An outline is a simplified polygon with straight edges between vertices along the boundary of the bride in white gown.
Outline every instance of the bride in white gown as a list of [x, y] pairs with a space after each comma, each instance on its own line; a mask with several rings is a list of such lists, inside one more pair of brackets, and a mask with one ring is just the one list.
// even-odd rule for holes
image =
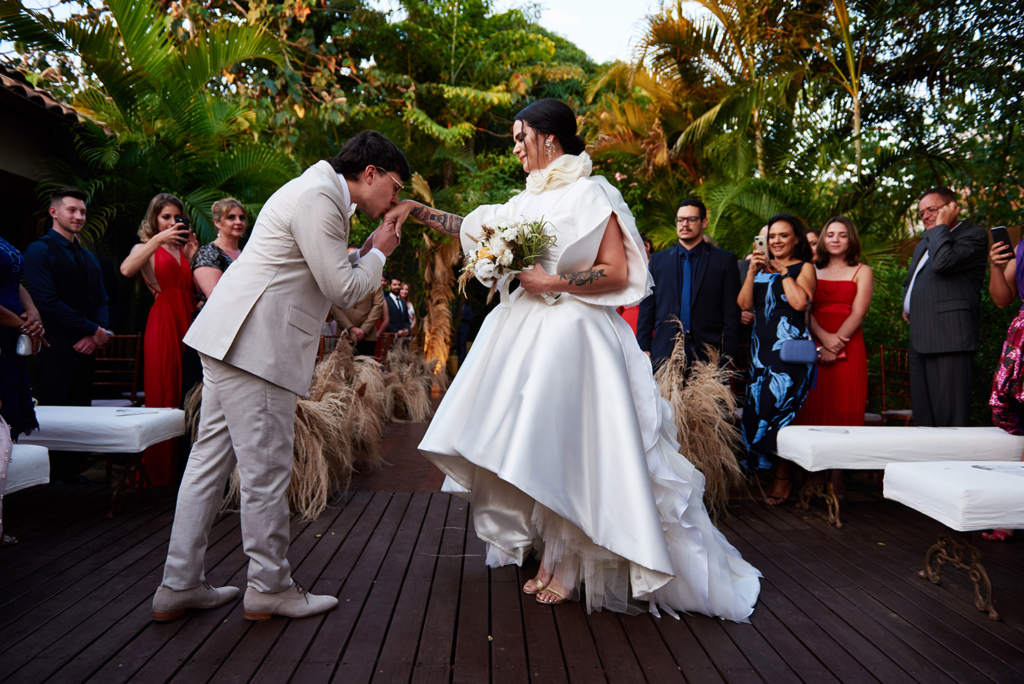
[[[521, 285], [488, 315], [466, 359], [439, 407], [418, 449], [447, 475], [444, 488], [470, 500], [477, 535], [488, 544], [488, 565], [522, 564], [530, 552], [543, 553], [540, 574], [522, 588], [542, 603], [555, 604], [583, 592], [588, 610], [605, 608], [621, 612], [682, 610], [745, 622], [758, 598], [760, 575], [712, 524], [702, 501], [705, 477], [679, 453], [671, 406], [659, 395], [650, 363], [615, 307], [635, 305], [652, 287], [640, 234], [619, 192], [600, 176], [594, 176], [570, 107], [556, 100], [541, 100], [520, 111], [513, 128], [516, 152], [529, 174], [526, 190], [502, 205], [481, 206], [463, 219], [407, 200], [391, 210], [399, 224], [410, 214], [440, 231], [460, 236], [464, 251], [473, 248], [483, 226], [507, 226], [515, 221], [545, 219], [557, 241], [520, 280]], [[548, 292], [562, 293], [552, 306], [539, 295]]]

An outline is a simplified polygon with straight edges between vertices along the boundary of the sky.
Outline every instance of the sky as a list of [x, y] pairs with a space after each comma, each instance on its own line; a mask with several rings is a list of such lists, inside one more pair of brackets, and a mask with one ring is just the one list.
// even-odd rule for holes
[[[642, 33], [644, 17], [659, 10], [663, 0], [532, 0], [541, 9], [540, 24], [547, 29], [568, 39], [584, 51], [598, 63], [615, 60], [630, 61], [638, 39]], [[512, 7], [525, 6], [530, 0], [495, 0], [495, 12], [502, 12]], [[399, 5], [396, 0], [370, 0], [371, 4], [384, 9], [397, 9]], [[25, 0], [26, 6], [37, 8], [56, 5], [56, 0]], [[58, 7], [58, 13], [68, 11], [63, 7]], [[697, 3], [684, 3], [691, 6]]]

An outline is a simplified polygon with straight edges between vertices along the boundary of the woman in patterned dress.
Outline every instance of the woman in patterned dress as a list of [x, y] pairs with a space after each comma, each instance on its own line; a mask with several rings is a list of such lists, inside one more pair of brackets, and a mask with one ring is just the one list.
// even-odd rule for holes
[[[1010, 324], [999, 364], [995, 373], [989, 404], [992, 409], [993, 424], [1014, 435], [1024, 435], [1024, 365], [1022, 361], [1022, 346], [1024, 342], [1024, 305]], [[1017, 268], [1017, 264], [1024, 256], [1024, 240], [1019, 240], [1016, 250], [1016, 259], [1012, 247], [1002, 242], [995, 242], [990, 249], [990, 259], [992, 266], [990, 274], [989, 291], [994, 303], [1000, 308], [1004, 308], [1017, 300], [1020, 293], [1024, 291], [1024, 271]], [[1009, 541], [1013, 535], [1012, 530], [997, 529], [982, 534], [983, 538], [993, 541]]]
[[816, 278], [811, 253], [801, 221], [793, 215], [779, 214], [769, 221], [767, 246], [772, 258], [760, 251], [755, 251], [737, 301], [742, 311], [754, 310], [755, 317], [750, 356], [750, 375], [743, 414], [741, 434], [747, 450], [746, 470], [750, 473], [774, 469], [774, 479], [765, 502], [770, 505], [780, 505], [788, 499], [792, 487], [788, 462], [775, 456], [777, 434], [780, 429], [790, 424], [803, 403], [811, 383], [813, 365], [785, 363], [781, 358], [781, 348], [786, 339], [810, 339], [805, 320], [816, 290]]

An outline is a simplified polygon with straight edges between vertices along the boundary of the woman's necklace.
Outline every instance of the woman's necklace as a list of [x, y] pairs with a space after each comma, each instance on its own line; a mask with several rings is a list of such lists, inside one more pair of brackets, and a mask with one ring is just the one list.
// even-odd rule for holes
[[833, 279], [836, 279], [843, 270], [847, 264], [841, 264], [837, 269], [833, 269], [831, 263], [826, 267], [826, 271], [833, 276]]

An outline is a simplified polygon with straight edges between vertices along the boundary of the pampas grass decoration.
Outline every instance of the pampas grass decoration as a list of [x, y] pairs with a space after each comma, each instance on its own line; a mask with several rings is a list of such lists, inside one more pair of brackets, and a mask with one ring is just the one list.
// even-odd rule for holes
[[428, 293], [423, 327], [424, 335], [424, 357], [429, 361], [437, 361], [433, 368], [434, 374], [438, 379], [437, 384], [442, 390], [447, 384], [447, 376], [443, 380], [439, 377], [446, 373], [452, 338], [452, 319], [451, 304], [454, 298], [456, 279], [454, 267], [459, 262], [460, 248], [459, 242], [448, 240], [437, 243], [433, 242], [428, 233], [423, 233], [425, 250], [422, 256], [424, 280]]
[[385, 391], [385, 412], [389, 419], [398, 422], [423, 422], [429, 419], [432, 414], [430, 391], [435, 379], [433, 361], [426, 361], [405, 342], [394, 345], [389, 353], [387, 361], [388, 368], [384, 375]]
[[739, 432], [726, 419], [736, 411], [736, 400], [728, 384], [733, 372], [718, 367], [719, 352], [707, 347], [709, 362], [695, 361], [687, 374], [687, 363], [684, 347], [684, 333], [680, 332], [676, 337], [673, 353], [659, 368], [655, 375], [661, 394], [673, 407], [680, 445], [680, 451], [706, 478], [704, 502], [713, 522], [728, 515], [727, 507], [731, 491], [744, 489], [745, 480], [735, 455], [741, 444]]
[[[335, 493], [346, 489], [354, 472], [378, 469], [382, 464], [380, 445], [386, 418], [386, 391], [384, 375], [379, 364], [367, 357], [354, 357], [353, 348], [346, 338], [342, 338], [332, 354], [317, 364], [308, 396], [297, 401], [294, 430], [293, 471], [287, 494], [290, 509], [304, 521], [313, 520], [321, 514]], [[240, 486], [237, 468], [232, 476], [228, 493], [223, 504], [224, 509], [236, 508], [239, 502]]]

